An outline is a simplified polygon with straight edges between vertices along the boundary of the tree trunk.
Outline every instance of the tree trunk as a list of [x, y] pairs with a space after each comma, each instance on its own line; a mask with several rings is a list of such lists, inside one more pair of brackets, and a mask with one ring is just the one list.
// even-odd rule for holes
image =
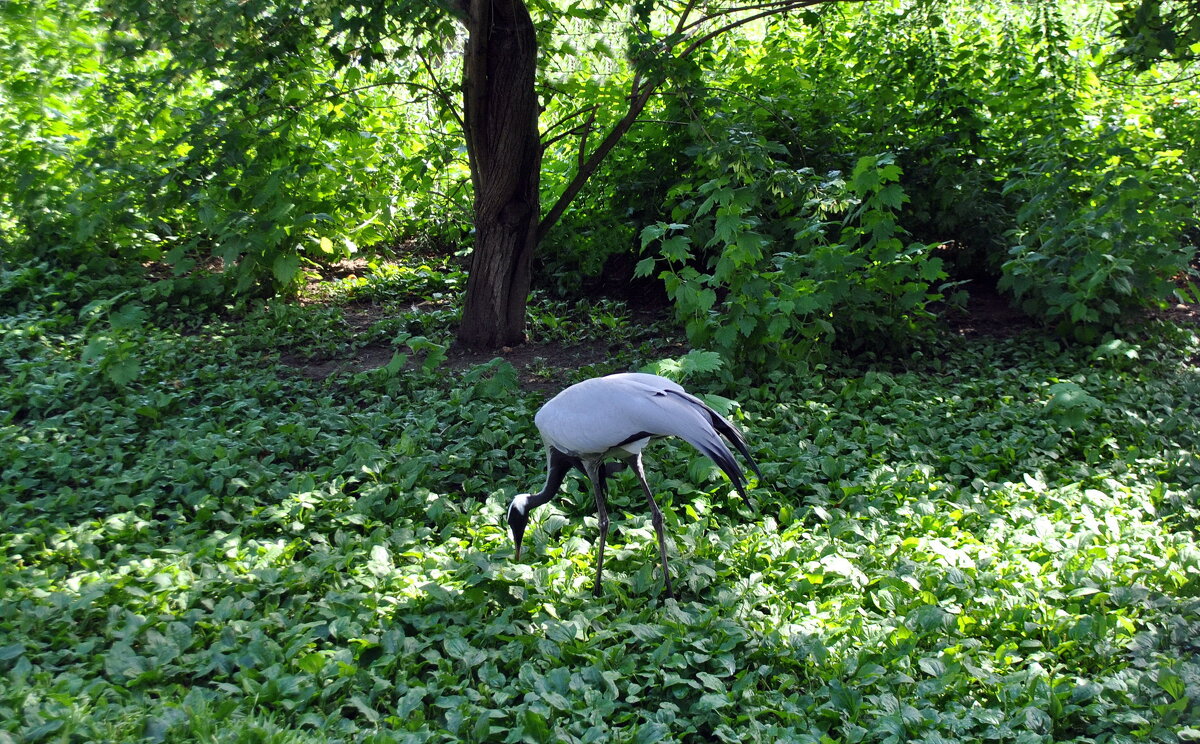
[[534, 88], [537, 51], [535, 29], [523, 0], [469, 0], [466, 5], [468, 36], [464, 66], [464, 99], [465, 131], [474, 191], [475, 242], [458, 340], [470, 348], [494, 348], [523, 342], [526, 302], [530, 284], [531, 260], [537, 237], [541, 151], [538, 129], [538, 102]]

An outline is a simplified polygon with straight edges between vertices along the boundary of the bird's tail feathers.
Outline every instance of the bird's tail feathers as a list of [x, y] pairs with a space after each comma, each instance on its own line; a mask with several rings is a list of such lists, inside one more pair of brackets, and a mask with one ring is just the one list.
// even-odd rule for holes
[[[696, 396], [683, 391], [669, 390], [665, 392], [671, 393], [685, 400], [702, 411], [706, 415], [714, 429], [734, 446], [746, 459], [751, 469], [758, 477], [760, 481], [765, 480], [751, 453], [744, 437], [738, 429]], [[722, 446], [728, 456], [728, 450]]]
[[761, 473], [750, 454], [749, 449], [740, 432], [700, 399], [684, 391], [669, 388], [658, 393], [681, 403], [699, 416], [693, 425], [681, 425], [661, 433], [677, 436], [687, 441], [712, 460], [723, 470], [747, 505], [757, 514], [758, 509], [746, 491], [747, 479], [725, 442], [722, 435], [746, 458], [754, 472], [762, 479]]
[[751, 469], [758, 477], [760, 481], [765, 480], [750, 452], [747, 443], [739, 430], [714, 411], [709, 409], [712, 419], [712, 424], [716, 430], [736, 447], [739, 452], [745, 457]]
[[746, 489], [747, 480], [744, 473], [731, 453], [720, 438], [712, 434], [705, 438], [682, 437], [716, 463], [728, 477], [743, 500], [755, 515], [760, 513], [756, 503], [749, 495]]
[[725, 473], [743, 498], [747, 498], [745, 490], [746, 479], [743, 472], [727, 448], [719, 441], [709, 441], [700, 440], [691, 442], [699, 450], [715, 462]]

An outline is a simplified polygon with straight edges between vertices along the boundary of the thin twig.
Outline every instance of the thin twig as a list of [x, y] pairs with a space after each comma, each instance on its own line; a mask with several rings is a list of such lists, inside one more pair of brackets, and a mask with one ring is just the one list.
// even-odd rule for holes
[[451, 98], [438, 83], [438, 79], [431, 66], [424, 54], [419, 54], [418, 56], [434, 84], [431, 89], [442, 99], [443, 106], [448, 109], [465, 132], [466, 130], [466, 125], [464, 120], [455, 107]]
[[[570, 120], [586, 113], [591, 114], [592, 118], [599, 107], [599, 103], [581, 107], [562, 117], [557, 121], [549, 126], [544, 130], [543, 134], [547, 134]], [[572, 127], [573, 130], [578, 127]]]

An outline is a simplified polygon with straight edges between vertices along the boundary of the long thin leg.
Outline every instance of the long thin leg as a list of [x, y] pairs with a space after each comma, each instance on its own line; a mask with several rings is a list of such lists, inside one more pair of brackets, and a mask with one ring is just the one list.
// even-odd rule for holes
[[594, 590], [594, 594], [597, 598], [602, 594], [602, 577], [604, 553], [609, 523], [609, 519], [606, 504], [604, 475], [599, 462], [587, 460], [583, 462], [585, 471], [592, 482], [596, 506], [599, 531], [599, 542], [597, 554], [597, 569]]
[[650, 505], [653, 525], [656, 531], [660, 554], [663, 567], [665, 590], [668, 597], [674, 598], [668, 563], [667, 549], [664, 535], [662, 514], [653, 496], [645, 476], [640, 453], [628, 460], [636, 473]]

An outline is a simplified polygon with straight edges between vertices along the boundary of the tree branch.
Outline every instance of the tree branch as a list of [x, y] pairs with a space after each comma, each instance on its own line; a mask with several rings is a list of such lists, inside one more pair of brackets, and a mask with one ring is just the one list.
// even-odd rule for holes
[[596, 116], [596, 112], [594, 109], [590, 114], [587, 122], [581, 126], [582, 130], [578, 152], [578, 168], [583, 168], [585, 161], [585, 157], [588, 139], [594, 127]]
[[[581, 107], [562, 117], [557, 121], [549, 126], [544, 130], [543, 134], [547, 134], [566, 123], [568, 121], [584, 114], [590, 114], [589, 121], [594, 119], [594, 114], [599, 108], [599, 104], [592, 104], [592, 105]], [[565, 134], [554, 137], [543, 144], [547, 145], [562, 138]], [[573, 127], [565, 133], [568, 134], [573, 131], [577, 131], [579, 127]]]
[[698, 1], [699, 0], [690, 0], [681, 13], [673, 34], [682, 34], [686, 30], [687, 26], [685, 25], [688, 17], [691, 13]]
[[442, 105], [451, 113], [459, 124], [465, 131], [466, 125], [463, 117], [455, 107], [452, 99], [444, 89], [434, 72], [431, 65], [423, 53], [419, 57], [429, 76], [432, 83], [431, 89], [441, 100]]
[[[580, 165], [575, 175], [538, 224], [536, 240], [540, 242], [563, 215], [567, 208], [607, 155], [633, 125], [653, 94], [667, 78], [659, 76], [648, 80], [639, 72], [634, 75], [630, 85], [630, 103], [627, 111], [585, 160], [581, 155]], [[681, 33], [699, 28], [710, 21], [739, 12], [760, 11], [744, 18], [733, 20], [695, 38], [683, 49], [675, 54], [675, 58], [684, 58], [715, 37], [764, 17], [782, 14], [805, 7], [842, 2], [865, 2], [869, 0], [771, 0], [766, 2], [728, 7], [688, 23], [687, 18], [699, 1], [689, 0], [682, 12], [675, 33]]]
[[535, 240], [540, 242], [549, 230], [561, 217], [568, 206], [607, 155], [633, 125], [658, 85], [644, 86], [632, 95], [629, 109], [623, 117], [617, 122], [587, 159], [582, 162], [575, 175], [539, 223]]
[[[830, 4], [830, 0], [780, 0], [779, 2], [765, 3], [755, 8], [770, 8], [758, 13], [726, 23], [696, 38], [677, 55], [681, 58], [686, 57], [715, 37], [762, 18], [786, 13], [798, 9], [815, 5]], [[723, 11], [695, 22], [688, 28], [695, 28], [703, 23], [728, 14], [733, 11]], [[864, 2], [868, 0], [833, 0], [837, 2]]]
[[770, 13], [782, 13], [806, 5], [819, 4], [830, 0], [786, 0], [771, 0], [766, 2], [744, 5], [728, 6], [705, 15], [691, 23], [677, 27], [676, 32], [681, 33], [693, 29], [717, 18], [738, 13], [761, 10], [766, 10]]

